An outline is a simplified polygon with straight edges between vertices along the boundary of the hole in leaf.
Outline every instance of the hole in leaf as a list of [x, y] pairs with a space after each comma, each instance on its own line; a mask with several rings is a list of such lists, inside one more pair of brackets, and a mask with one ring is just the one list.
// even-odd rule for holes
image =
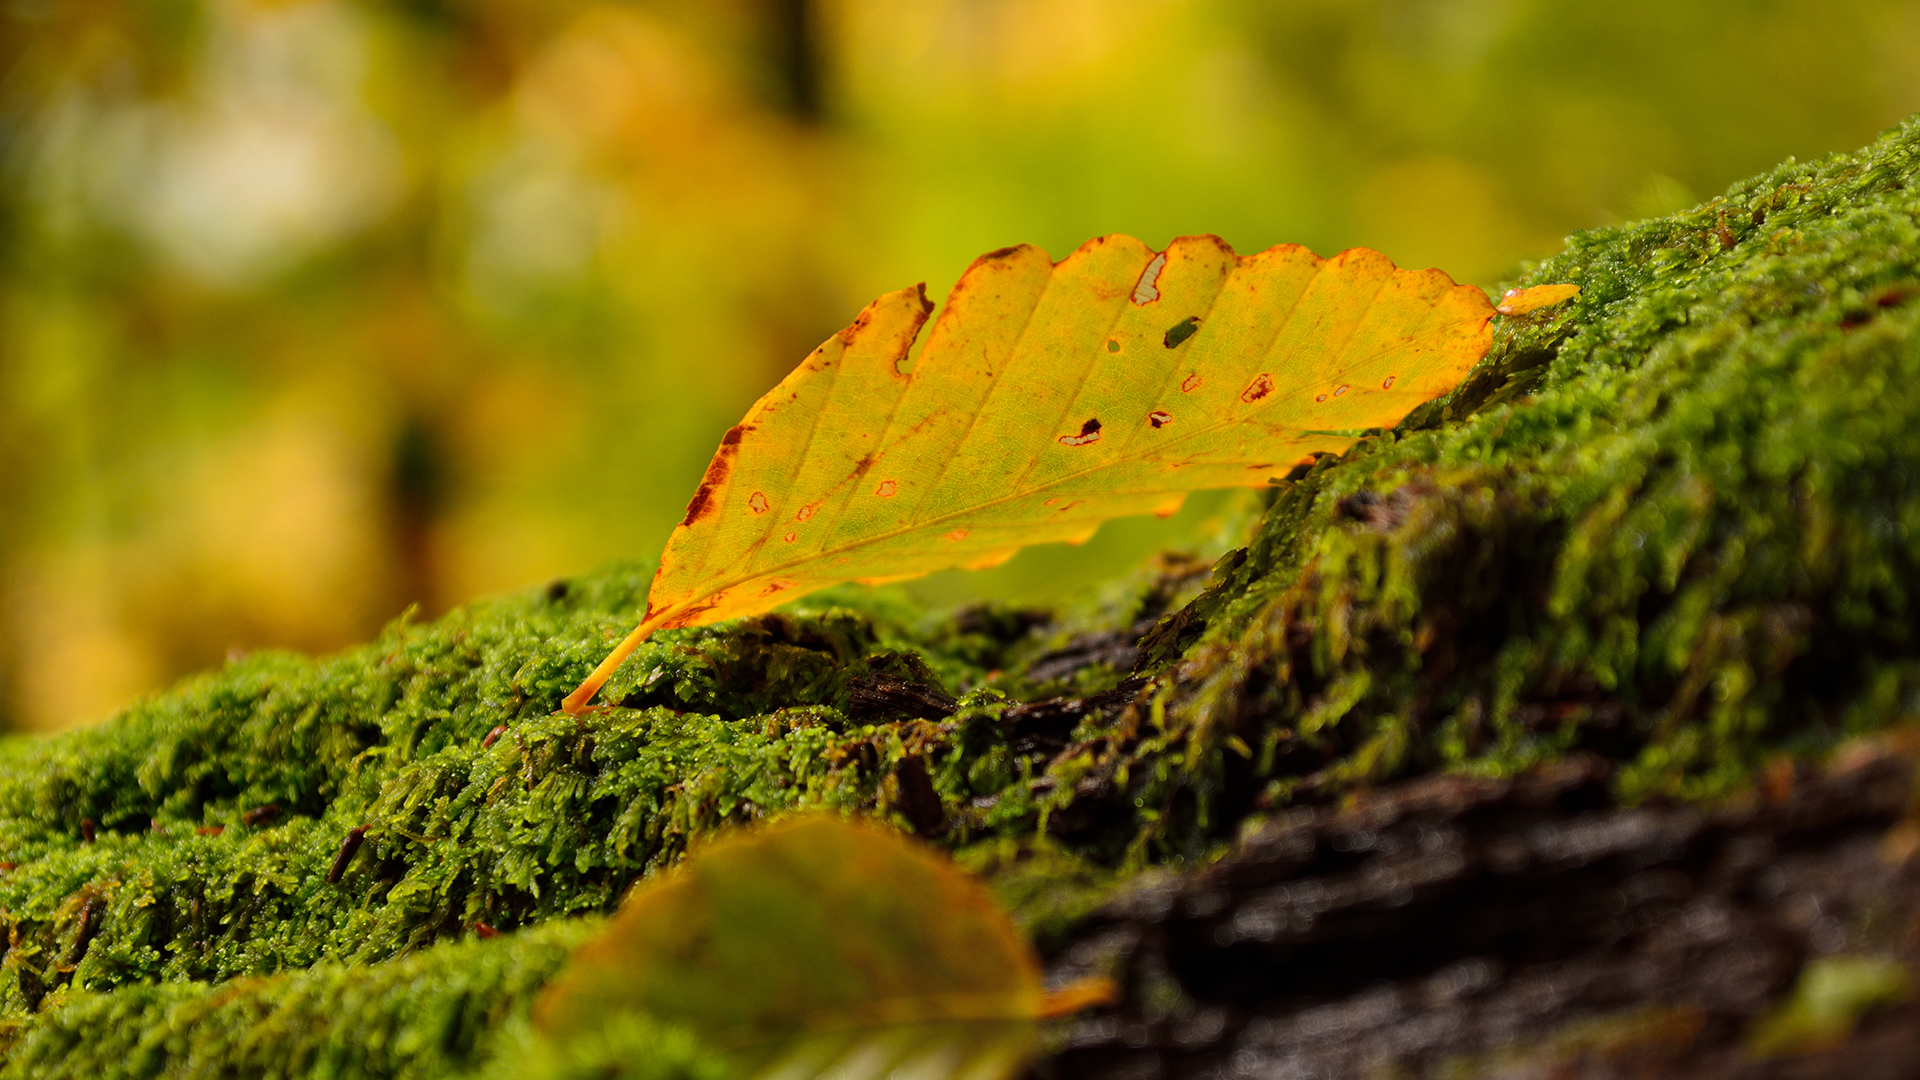
[[1139, 306], [1157, 301], [1160, 295], [1156, 285], [1158, 276], [1167, 261], [1167, 255], [1163, 252], [1154, 256], [1144, 269], [1132, 296], [1132, 303]]
[[1097, 418], [1090, 418], [1083, 425], [1078, 435], [1064, 435], [1058, 436], [1058, 443], [1069, 446], [1084, 446], [1098, 441], [1100, 437], [1101, 423]]

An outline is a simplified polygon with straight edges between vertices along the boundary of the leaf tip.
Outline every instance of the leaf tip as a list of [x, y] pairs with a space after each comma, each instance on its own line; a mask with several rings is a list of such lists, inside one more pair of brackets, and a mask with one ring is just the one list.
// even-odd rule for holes
[[1502, 315], [1513, 316], [1527, 313], [1564, 302], [1578, 296], [1582, 290], [1578, 284], [1559, 283], [1523, 288], [1511, 289], [1504, 293], [1495, 310]]

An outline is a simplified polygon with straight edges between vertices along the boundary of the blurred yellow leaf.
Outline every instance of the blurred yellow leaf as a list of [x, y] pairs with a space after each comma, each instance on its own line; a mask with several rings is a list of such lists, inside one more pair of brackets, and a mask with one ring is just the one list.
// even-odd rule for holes
[[578, 712], [628, 653], [652, 631], [760, 613], [808, 592], [850, 580], [881, 583], [948, 568], [993, 566], [1031, 543], [1085, 541], [1105, 519], [1140, 513], [1172, 514], [1194, 489], [1258, 485], [1318, 452], [1343, 452], [1363, 429], [1391, 426], [1416, 406], [1449, 391], [1489, 347], [1491, 308], [1484, 294], [1437, 271], [1401, 271], [1374, 250], [1353, 249], [1326, 260], [1291, 244], [1242, 258], [1214, 236], [1182, 237], [1160, 254], [1134, 238], [1114, 235], [1090, 241], [1056, 266], [1039, 248], [1023, 245], [981, 256], [956, 285], [916, 359], [909, 352], [932, 309], [921, 286], [886, 294], [817, 350], [729, 430], [662, 556], [642, 623], [563, 705]]
[[[631, 894], [603, 937], [580, 950], [542, 996], [534, 1011], [537, 1027], [550, 1038], [589, 1037], [619, 1016], [637, 1013], [691, 1030], [702, 1044], [731, 1053], [759, 1075], [805, 1078], [831, 1070], [848, 1079], [889, 1074], [990, 1080], [1011, 1074], [1028, 1052], [1036, 1019], [1063, 1011], [1043, 993], [1040, 970], [1030, 948], [981, 885], [934, 852], [892, 832], [831, 817], [808, 817], [723, 839], [699, 851], [673, 872]], [[1098, 987], [1071, 995], [1073, 1007], [1099, 1001]]]

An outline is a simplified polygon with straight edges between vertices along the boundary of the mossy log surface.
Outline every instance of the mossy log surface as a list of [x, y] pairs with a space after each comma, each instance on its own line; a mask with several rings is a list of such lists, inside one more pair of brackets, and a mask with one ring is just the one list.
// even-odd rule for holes
[[[647, 568], [625, 565], [465, 609], [329, 659], [257, 654], [135, 706], [100, 728], [0, 748], [0, 1076], [443, 1076], [484, 1073], [525, 1040], [530, 999], [629, 886], [718, 828], [805, 806], [884, 816], [947, 848], [993, 883], [1063, 975], [1099, 968], [1123, 977], [1122, 1004], [1057, 1026], [1038, 1071], [1063, 1075], [1817, 1075], [1920, 1064], [1920, 1012], [1899, 1003], [1919, 948], [1909, 730], [1920, 695], [1920, 121], [1857, 153], [1779, 168], [1679, 216], [1579, 235], [1517, 283], [1577, 282], [1576, 301], [1500, 322], [1491, 355], [1454, 394], [1274, 489], [1248, 545], [1206, 570], [1173, 558], [1074, 618], [991, 606], [940, 619], [852, 588], [746, 622], [656, 635], [606, 689], [613, 707], [575, 720], [553, 710], [642, 607]], [[695, 1049], [663, 1037], [629, 1075], [699, 1075]]]

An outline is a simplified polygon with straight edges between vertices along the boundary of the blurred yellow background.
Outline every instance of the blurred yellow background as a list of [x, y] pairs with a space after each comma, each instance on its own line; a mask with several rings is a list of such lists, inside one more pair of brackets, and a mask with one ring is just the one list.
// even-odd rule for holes
[[[0, 24], [0, 728], [50, 729], [88, 721], [239, 648], [330, 649], [365, 638], [412, 602], [431, 615], [463, 600], [658, 551], [723, 430], [766, 388], [877, 293], [922, 279], [939, 296], [977, 253], [1027, 240], [1061, 257], [1089, 236], [1126, 231], [1159, 246], [1182, 232], [1216, 232], [1245, 252], [1292, 240], [1326, 253], [1361, 244], [1489, 286], [1575, 229], [1678, 208], [1781, 159], [1855, 147], [1920, 106], [1920, 8], [1907, 0], [1297, 0], [701, 0], [674, 4], [509, 0], [9, 0]], [[934, 581], [926, 595], [1064, 595], [1189, 525], [1112, 526], [1086, 550], [1025, 555], [989, 577]]]

